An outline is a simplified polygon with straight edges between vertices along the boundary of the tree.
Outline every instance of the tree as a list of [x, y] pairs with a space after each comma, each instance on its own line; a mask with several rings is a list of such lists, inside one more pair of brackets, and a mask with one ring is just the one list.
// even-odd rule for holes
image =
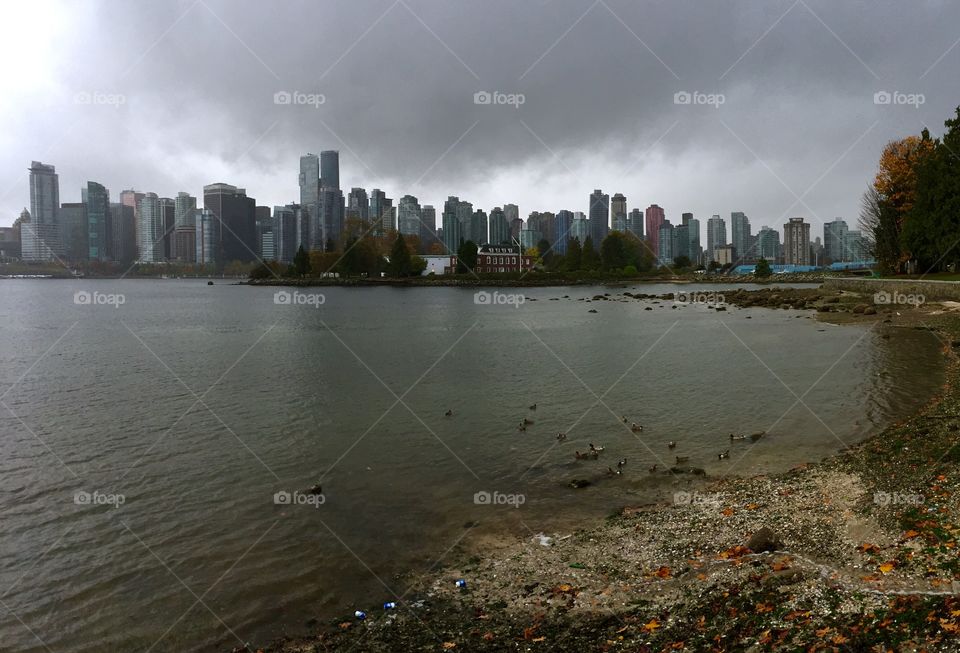
[[408, 249], [403, 235], [398, 233], [391, 249], [388, 268], [388, 274], [393, 277], [399, 278], [411, 275], [412, 267], [411, 255]]
[[768, 261], [764, 258], [760, 258], [757, 262], [754, 273], [755, 277], [764, 278], [771, 276], [772, 272], [772, 269]]
[[576, 271], [580, 269], [582, 252], [580, 242], [578, 238], [571, 238], [568, 242], [567, 251], [564, 262], [564, 266], [567, 271]]
[[600, 259], [594, 248], [592, 237], [588, 235], [583, 243], [581, 257], [581, 270], [592, 271], [599, 269], [600, 265]]
[[692, 264], [689, 257], [685, 255], [681, 255], [673, 258], [674, 267], [679, 269], [682, 268], [689, 268]]
[[457, 252], [457, 260], [456, 273], [461, 274], [470, 272], [472, 273], [476, 267], [478, 250], [476, 244], [468, 240], [459, 245]]
[[281, 276], [282, 269], [279, 263], [272, 261], [268, 262], [263, 262], [250, 271], [249, 278], [252, 280], [260, 279], [277, 278]]
[[305, 276], [310, 270], [310, 263], [308, 255], [301, 244], [295, 255], [293, 263], [294, 272], [301, 277]]
[[411, 269], [410, 276], [420, 276], [426, 270], [427, 266], [427, 261], [422, 257], [417, 255], [411, 256]]
[[710, 262], [707, 268], [708, 272], [714, 272], [722, 267], [717, 261], [710, 261]]
[[603, 269], [608, 271], [621, 269], [630, 263], [632, 257], [629, 245], [624, 234], [618, 231], [612, 231], [602, 240], [600, 255]]
[[[902, 235], [905, 223], [913, 208], [917, 194], [918, 171], [922, 164], [931, 157], [935, 149], [935, 143], [929, 138], [929, 134], [925, 129], [920, 137], [912, 136], [887, 143], [880, 157], [878, 168], [873, 184], [861, 200], [861, 211], [860, 222], [874, 244], [874, 253], [881, 268], [888, 273], [898, 271], [902, 263], [910, 257], [910, 253], [904, 251], [905, 242]], [[911, 244], [923, 249], [921, 229], [913, 229], [920, 239], [910, 239]], [[918, 216], [923, 223], [926, 214]]]
[[553, 250], [548, 240], [544, 238], [539, 240], [537, 244], [538, 256], [544, 264], [549, 264], [553, 256]]

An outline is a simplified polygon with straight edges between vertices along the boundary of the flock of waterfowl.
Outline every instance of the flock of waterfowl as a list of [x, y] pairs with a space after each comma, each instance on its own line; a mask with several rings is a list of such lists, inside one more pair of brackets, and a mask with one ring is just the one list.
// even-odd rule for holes
[[[588, 451], [582, 452], [575, 450], [574, 455], [576, 460], [597, 460], [600, 453], [604, 451], [604, 447], [598, 447], [590, 442]], [[766, 435], [766, 431], [758, 431], [748, 435], [729, 433], [729, 442], [744, 441], [748, 439], [752, 442], [756, 442]], [[626, 463], [626, 457], [618, 462], [616, 470], [610, 467], [606, 468], [608, 476], [620, 475]], [[621, 416], [621, 421], [625, 424], [629, 423], [631, 432], [638, 433], [643, 431], [643, 426], [635, 422], [630, 422], [626, 416]], [[525, 416], [519, 421], [518, 431], [525, 432], [528, 425], [532, 425], [534, 421]], [[677, 465], [690, 462], [690, 456], [675, 456], [675, 461]], [[729, 448], [717, 454], [719, 460], [730, 459], [730, 452]], [[555, 437], [558, 442], [566, 440], [566, 433], [558, 432]], [[668, 449], [672, 450], [677, 447], [677, 442], [672, 440], [667, 443]], [[657, 471], [659, 465], [655, 464], [649, 467], [649, 472], [653, 473]], [[537, 403], [533, 403], [527, 408], [531, 411], [537, 411]], [[453, 416], [453, 410], [447, 410], [444, 416], [449, 417]]]

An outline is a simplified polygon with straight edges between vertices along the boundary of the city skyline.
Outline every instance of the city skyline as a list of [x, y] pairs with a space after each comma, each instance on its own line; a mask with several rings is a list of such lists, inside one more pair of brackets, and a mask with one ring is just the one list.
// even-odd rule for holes
[[[858, 8], [811, 3], [683, 8], [637, 7], [615, 3], [509, 7], [509, 20], [494, 18], [499, 12], [432, 2], [389, 3], [363, 2], [340, 8], [334, 20], [312, 20], [319, 9], [304, 5], [291, 15], [212, 2], [129, 7], [121, 4], [7, 6], [1, 11], [14, 36], [3, 45], [16, 63], [8, 73], [2, 117], [8, 128], [0, 155], [0, 225], [11, 225], [24, 205], [27, 181], [22, 162], [34, 159], [56, 161], [63, 189], [83, 187], [91, 177], [108, 188], [143, 188], [167, 197], [220, 181], [247, 188], [269, 207], [292, 202], [289, 163], [323, 143], [341, 150], [341, 189], [377, 187], [394, 199], [409, 194], [437, 207], [452, 193], [488, 210], [510, 200], [531, 210], [588, 210], [581, 199], [592, 187], [625, 194], [635, 208], [657, 202], [673, 215], [689, 211], [702, 218], [740, 208], [752, 216], [752, 228], [779, 227], [792, 215], [806, 215], [816, 227], [840, 214], [853, 224], [861, 192], [874, 173], [877, 154], [892, 134], [914, 133], [927, 124], [936, 135], [960, 88], [949, 71], [960, 56], [949, 27], [960, 8], [945, 6], [937, 26], [901, 7], [874, 7], [867, 27]], [[668, 37], [694, 18], [701, 28], [692, 44]], [[922, 94], [923, 103], [877, 102], [877, 93]], [[523, 105], [498, 104], [489, 93], [523, 94]], [[893, 28], [903, 37], [881, 48], [875, 34]], [[92, 42], [86, 36], [99, 30], [123, 36]], [[494, 20], [499, 37], [497, 49], [487, 47]], [[710, 95], [723, 95], [723, 104], [699, 104]], [[616, 92], [622, 101], [595, 102]], [[29, 46], [31, 57], [14, 57]]]

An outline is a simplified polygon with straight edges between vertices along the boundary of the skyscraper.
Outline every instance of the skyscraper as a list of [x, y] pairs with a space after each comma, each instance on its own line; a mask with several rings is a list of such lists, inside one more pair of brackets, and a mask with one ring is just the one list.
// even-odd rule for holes
[[88, 257], [88, 244], [86, 210], [85, 202], [78, 203], [62, 203], [58, 214], [60, 241], [60, 249], [59, 256], [67, 261], [74, 262], [86, 261]]
[[274, 206], [273, 210], [274, 222], [274, 252], [277, 261], [287, 264], [292, 264], [298, 247], [297, 238], [297, 216], [301, 213], [299, 205], [289, 204], [285, 206]]
[[247, 196], [245, 190], [225, 183], [216, 183], [204, 186], [204, 207], [215, 216], [214, 229], [214, 257], [219, 267], [233, 261], [250, 262], [255, 260], [256, 245], [255, 240], [255, 200]]
[[171, 198], [160, 198], [159, 201], [162, 224], [162, 230], [163, 260], [171, 260], [173, 246], [172, 244], [175, 225], [175, 201]]
[[593, 242], [594, 248], [598, 250], [602, 241], [609, 232], [609, 195], [605, 194], [599, 189], [595, 189], [590, 196], [589, 211], [589, 219], [590, 231]]
[[690, 245], [689, 236], [689, 225], [680, 224], [673, 227], [672, 232], [672, 257], [671, 262], [676, 259], [682, 256], [686, 256], [689, 258]]
[[136, 259], [137, 245], [136, 238], [135, 207], [122, 202], [110, 204], [111, 212], [111, 236], [112, 260], [128, 265]]
[[570, 233], [571, 238], [575, 238], [580, 242], [581, 246], [584, 244], [587, 237], [590, 233], [590, 224], [584, 213], [578, 211], [573, 214]]
[[665, 221], [665, 213], [663, 209], [654, 203], [647, 207], [645, 214], [646, 232], [652, 250], [659, 256], [660, 249], [659, 244], [659, 228]]
[[823, 244], [826, 256], [833, 261], [839, 262], [853, 260], [849, 255], [849, 248], [848, 241], [850, 233], [846, 222], [838, 217], [833, 221], [824, 224], [824, 229]]
[[399, 200], [397, 213], [398, 219], [398, 231], [406, 237], [413, 236], [420, 237], [421, 227], [421, 208], [417, 198], [411, 195], [405, 195]]
[[612, 230], [622, 232], [627, 231], [627, 204], [625, 196], [620, 193], [616, 193], [611, 200]]
[[764, 225], [760, 230], [757, 236], [757, 254], [758, 258], [763, 258], [772, 264], [778, 263], [780, 259], [780, 235], [778, 231]]
[[353, 187], [349, 193], [347, 206], [348, 216], [353, 219], [359, 219], [365, 222], [369, 220], [369, 202], [365, 188]]
[[805, 266], [810, 265], [810, 224], [805, 222], [802, 217], [789, 218], [791, 219], [784, 226], [783, 252], [785, 264]]
[[721, 247], [727, 244], [726, 223], [720, 216], [715, 214], [707, 221], [707, 250], [705, 254], [705, 259], [707, 263], [717, 260], [715, 252], [716, 248]]
[[340, 190], [339, 167], [339, 152], [335, 150], [327, 150], [320, 153], [320, 187]]
[[490, 211], [489, 222], [489, 238], [490, 244], [497, 245], [508, 244], [510, 241], [510, 229], [504, 211], [501, 207], [495, 207]]
[[755, 254], [753, 251], [753, 238], [751, 234], [751, 227], [748, 217], [742, 212], [731, 212], [731, 236], [736, 258], [741, 262], [749, 262], [755, 260]]
[[657, 258], [660, 265], [665, 266], [669, 266], [673, 264], [674, 255], [673, 227], [669, 220], [664, 219], [659, 225], [657, 232]]
[[642, 241], [644, 237], [644, 213], [639, 209], [636, 208], [631, 210], [628, 221], [628, 228], [638, 239]]
[[171, 240], [170, 255], [170, 260], [181, 262], [196, 262], [196, 236], [195, 215], [197, 202], [195, 197], [186, 192], [179, 192], [174, 201], [174, 227]]
[[[520, 219], [519, 214], [519, 209], [517, 205], [508, 203], [503, 205], [504, 216], [507, 221], [507, 223], [512, 225], [514, 220]], [[518, 231], [517, 237], [519, 237], [519, 233]]]
[[574, 215], [570, 210], [561, 210], [557, 212], [554, 222], [554, 233], [556, 234], [553, 251], [560, 255], [567, 255], [569, 240], [572, 237], [571, 232]]
[[24, 261], [55, 261], [61, 250], [59, 214], [60, 207], [59, 192], [59, 180], [54, 166], [32, 161], [29, 169], [30, 173], [29, 183], [30, 187], [30, 218], [21, 222], [21, 256]]
[[443, 239], [443, 243], [446, 254], [456, 254], [458, 248], [461, 240], [461, 235], [460, 222], [458, 214], [460, 199], [456, 196], [449, 196], [445, 202], [442, 217]]
[[87, 245], [88, 249], [87, 256], [91, 261], [105, 262], [112, 259], [112, 225], [109, 192], [104, 186], [96, 182], [88, 181], [87, 185], [82, 194], [86, 209]]
[[688, 255], [691, 261], [695, 265], [701, 264], [701, 258], [700, 221], [694, 218], [692, 213], [682, 213], [682, 224], [688, 227], [688, 240], [689, 244]]
[[430, 251], [434, 243], [438, 242], [436, 218], [436, 209], [431, 205], [423, 205], [420, 210], [420, 240], [421, 252], [426, 253]]
[[194, 213], [196, 229], [195, 234], [196, 252], [195, 259], [197, 264], [208, 266], [219, 266], [220, 262], [218, 255], [220, 248], [217, 236], [219, 218], [208, 208], [203, 209], [196, 209]]
[[138, 203], [138, 226], [137, 230], [138, 240], [138, 260], [145, 263], [155, 263], [163, 260], [163, 215], [160, 208], [159, 198], [156, 193], [149, 192], [143, 194]]
[[383, 223], [384, 201], [386, 197], [384, 192], [377, 188], [373, 188], [369, 197], [369, 203], [368, 214], [372, 229], [372, 233], [381, 238], [390, 228]]

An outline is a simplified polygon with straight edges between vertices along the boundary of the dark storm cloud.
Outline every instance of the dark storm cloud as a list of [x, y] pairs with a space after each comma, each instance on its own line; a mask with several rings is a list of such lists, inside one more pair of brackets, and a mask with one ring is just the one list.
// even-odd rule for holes
[[[514, 200], [522, 210], [584, 210], [593, 187], [626, 194], [631, 207], [660, 203], [674, 219], [687, 209], [701, 217], [743, 209], [756, 225], [778, 223], [788, 215], [855, 220], [857, 204], [884, 141], [930, 126], [937, 133], [960, 99], [957, 67], [960, 7], [954, 3], [766, 2], [491, 1], [463, 2], [432, 0], [248, 3], [207, 0], [171, 3], [73, 3], [19, 16], [26, 34], [49, 14], [60, 26], [39, 71], [44, 82], [10, 84], [0, 114], [8, 128], [1, 138], [5, 224], [28, 202], [24, 169], [32, 158], [58, 165], [63, 201], [77, 201], [81, 182], [100, 179], [115, 193], [130, 186], [169, 195], [220, 180], [247, 187], [260, 203], [277, 204], [297, 199], [297, 156], [308, 151], [340, 149], [342, 186], [380, 186], [395, 198], [409, 192], [434, 205], [456, 193], [484, 208]], [[924, 93], [923, 106], [876, 105], [875, 92]], [[473, 103], [478, 91], [524, 95], [522, 106]], [[275, 92], [323, 94], [323, 104], [274, 104]], [[76, 103], [78, 92], [122, 95], [123, 103]], [[701, 93], [689, 104], [675, 104], [675, 93]], [[10, 29], [17, 30], [17, 11], [7, 9]], [[721, 106], [695, 103], [721, 94]]]

